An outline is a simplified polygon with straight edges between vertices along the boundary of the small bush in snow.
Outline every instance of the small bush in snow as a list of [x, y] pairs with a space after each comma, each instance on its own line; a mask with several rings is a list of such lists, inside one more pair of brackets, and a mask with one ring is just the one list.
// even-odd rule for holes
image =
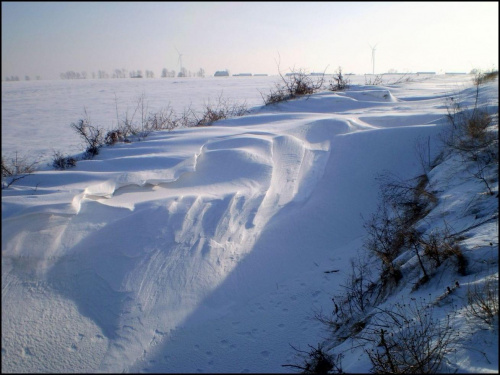
[[450, 235], [449, 230], [435, 230], [428, 234], [419, 238], [419, 242], [423, 249], [423, 255], [434, 263], [436, 268], [441, 266], [446, 259], [453, 257], [456, 263], [457, 272], [464, 276], [466, 275], [468, 262], [456, 240], [455, 236]]
[[329, 89], [331, 91], [339, 91], [348, 89], [350, 84], [350, 80], [346, 78], [345, 77], [342, 73], [342, 69], [340, 66], [337, 71], [333, 76], [333, 80], [330, 84]]
[[57, 151], [55, 151], [53, 156], [53, 160], [52, 165], [55, 169], [62, 170], [64, 170], [76, 166], [77, 160], [73, 157], [68, 156], [64, 156], [61, 152]]
[[167, 108], [163, 108], [158, 112], [150, 114], [148, 118], [148, 122], [150, 129], [154, 131], [165, 130], [172, 130], [178, 126], [173, 109], [169, 105]]
[[360, 332], [365, 326], [365, 315], [373, 306], [380, 290], [377, 286], [372, 277], [371, 266], [368, 261], [367, 257], [358, 256], [357, 258], [351, 260], [351, 270], [343, 284], [340, 284], [341, 291], [332, 298], [333, 305], [333, 310], [331, 314], [325, 314], [319, 311], [315, 315], [315, 319], [324, 324], [335, 333], [341, 339], [354, 336]]
[[85, 110], [85, 118], [80, 120], [76, 123], [72, 123], [71, 126], [80, 137], [84, 140], [86, 144], [86, 148], [84, 158], [90, 159], [99, 154], [99, 149], [103, 146], [104, 142], [104, 129], [98, 126], [92, 125], [86, 109]]
[[22, 174], [30, 174], [34, 172], [36, 167], [38, 163], [37, 161], [28, 161], [26, 157], [22, 157], [16, 152], [14, 157], [8, 162], [2, 155], [2, 177], [6, 177], [15, 176]]
[[464, 108], [460, 102], [451, 97], [447, 106], [448, 113], [447, 117], [451, 125], [450, 131], [443, 136], [443, 141], [446, 146], [453, 151], [458, 153], [463, 159], [470, 174], [484, 183], [490, 195], [494, 194], [491, 187], [490, 180], [497, 180], [498, 152], [498, 129], [494, 125], [498, 125], [498, 113], [494, 115], [489, 113], [486, 109], [479, 106], [479, 94], [482, 81], [477, 79], [476, 87], [475, 102], [473, 108]]
[[453, 350], [453, 345], [458, 338], [458, 332], [451, 327], [449, 315], [440, 319], [433, 314], [433, 308], [423, 300], [419, 301], [414, 300], [408, 303], [404, 301], [397, 303], [390, 308], [380, 309], [373, 318], [365, 333], [364, 339], [373, 345], [365, 350], [372, 364], [372, 372], [377, 373], [404, 374], [424, 374], [435, 373], [441, 370], [443, 361], [448, 353]]
[[228, 100], [223, 98], [221, 93], [218, 98], [215, 104], [208, 102], [204, 104], [204, 108], [201, 115], [197, 115], [194, 111], [191, 111], [193, 118], [192, 126], [208, 126], [213, 124], [214, 122], [228, 118], [242, 116], [248, 113], [248, 109], [245, 103], [240, 104], [234, 103]]
[[[28, 161], [27, 157], [20, 157], [17, 152], [16, 152], [14, 157], [7, 161], [2, 155], [1, 165], [2, 163], [2, 189], [8, 188], [14, 183], [19, 180], [26, 177], [34, 172], [38, 161]], [[10, 180], [7, 182], [8, 178]]]
[[106, 145], [114, 145], [115, 143], [124, 141], [125, 137], [122, 130], [119, 129], [115, 130], [117, 129], [113, 130], [107, 131], [104, 141]]
[[365, 85], [382, 85], [383, 83], [382, 76], [380, 75], [375, 75], [377, 76], [367, 78], [366, 74], [365, 76]]
[[298, 354], [302, 362], [301, 364], [291, 364], [281, 365], [284, 367], [290, 367], [301, 371], [301, 373], [308, 374], [330, 374], [335, 373], [339, 374], [343, 373], [341, 361], [344, 355], [340, 354], [336, 355], [330, 354], [324, 349], [322, 344], [318, 344], [317, 348], [310, 345], [309, 346], [311, 350], [309, 352], [296, 349], [292, 345], [292, 347]]
[[476, 318], [490, 326], [493, 324], [495, 317], [498, 317], [499, 311], [499, 300], [498, 277], [490, 277], [481, 283], [476, 282], [468, 286], [467, 297], [466, 315], [470, 318]]
[[393, 174], [386, 173], [381, 175], [377, 178], [380, 182], [381, 186], [381, 193], [382, 201], [389, 205], [394, 211], [398, 213], [398, 217], [408, 228], [427, 215], [430, 210], [437, 204], [437, 198], [428, 188], [428, 184], [429, 180], [426, 174], [421, 175], [409, 180], [404, 180]]
[[302, 70], [297, 71], [293, 70], [292, 72], [284, 76], [279, 72], [281, 78], [281, 82], [276, 84], [274, 89], [272, 89], [268, 95], [264, 97], [262, 94], [265, 105], [269, 105], [293, 99], [299, 97], [299, 96], [310, 95], [322, 89], [324, 82], [324, 75], [320, 75], [318, 79], [314, 79]]
[[496, 70], [492, 70], [488, 72], [486, 72], [476, 71], [478, 70], [474, 71], [474, 76], [473, 81], [475, 85], [477, 85], [494, 80], [498, 77], [498, 71]]
[[364, 223], [364, 227], [367, 235], [364, 245], [365, 249], [379, 258], [382, 262], [383, 267], [381, 276], [383, 284], [388, 286], [397, 284], [402, 277], [402, 274], [398, 266], [394, 264], [395, 258], [400, 255], [402, 249], [405, 244], [405, 237], [407, 226], [399, 220], [397, 220], [389, 214], [389, 210], [386, 204], [383, 202], [369, 220]]
[[169, 106], [153, 113], [149, 111], [149, 106], [144, 93], [137, 98], [137, 102], [133, 112], [130, 116], [128, 110], [125, 114], [125, 118], [121, 120], [118, 115], [118, 104], [116, 104], [116, 108], [117, 128], [108, 131], [104, 142], [108, 145], [112, 145], [118, 142], [130, 142], [129, 138], [134, 137], [139, 140], [147, 137], [152, 131], [171, 130], [178, 126], [173, 109]]

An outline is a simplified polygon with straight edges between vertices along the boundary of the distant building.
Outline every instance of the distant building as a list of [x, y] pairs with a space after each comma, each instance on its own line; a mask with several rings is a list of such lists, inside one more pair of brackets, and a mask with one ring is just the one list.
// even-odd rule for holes
[[237, 74], [233, 74], [233, 76], [252, 76], [252, 74], [250, 73], [241, 73]]
[[[419, 73], [408, 72], [404, 73], [406, 72], [385, 72], [387, 73], [382, 73], [382, 75], [404, 75], [402, 76], [409, 75], [414, 75]], [[368, 75], [370, 75], [369, 73]]]
[[229, 71], [227, 70], [223, 70], [225, 71], [216, 71], [214, 75], [215, 77], [228, 76], [229, 76]]
[[261, 73], [259, 74], [254, 74], [254, 76], [268, 76], [268, 74]]

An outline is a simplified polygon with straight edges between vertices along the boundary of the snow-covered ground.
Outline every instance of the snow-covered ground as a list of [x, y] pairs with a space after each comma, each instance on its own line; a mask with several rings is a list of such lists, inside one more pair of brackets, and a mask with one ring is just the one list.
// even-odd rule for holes
[[[78, 162], [75, 168], [59, 172], [46, 167], [2, 190], [2, 372], [290, 372], [284, 365], [297, 362], [294, 347], [306, 350], [331, 335], [314, 317], [315, 312], [332, 310], [332, 297], [349, 273], [350, 260], [356, 256], [366, 235], [362, 222], [377, 209], [379, 193], [377, 176], [386, 171], [407, 179], [422, 174], [422, 166], [415, 152], [415, 143], [426, 140], [434, 157], [441, 151], [440, 134], [446, 127], [446, 98], [452, 96], [472, 105], [474, 98], [471, 76], [416, 77], [403, 84], [364, 86], [362, 78], [346, 92], [325, 92], [264, 108], [260, 92], [267, 93], [277, 77], [217, 79], [171, 82], [153, 79], [146, 89], [138, 80], [2, 83], [2, 153], [25, 150], [46, 159], [54, 149], [77, 154], [80, 141], [68, 125], [80, 118], [84, 105], [96, 121], [110, 128], [116, 121], [116, 102], [130, 111], [137, 96], [144, 92], [153, 111], [169, 102], [178, 112], [191, 103], [196, 106], [220, 94], [253, 107], [251, 114], [218, 122], [212, 126], [156, 132], [139, 142], [104, 147], [96, 158]], [[445, 216], [456, 232], [467, 228], [478, 214], [498, 215], [498, 177], [493, 186], [496, 196], [485, 196], [482, 181], [452, 174], [458, 167], [451, 159], [428, 173], [440, 196], [429, 226]], [[498, 274], [498, 218], [474, 229], [463, 242], [472, 265], [468, 277], [448, 271], [414, 295], [431, 295], [434, 300], [456, 279], [464, 286], [453, 303], [466, 304], [465, 285]], [[498, 371], [498, 318], [495, 326], [463, 340], [454, 360], [459, 372]], [[344, 347], [344, 372], [368, 372], [371, 366], [364, 352]], [[481, 97], [498, 111], [498, 80], [485, 85]], [[409, 296], [411, 286], [399, 292]]]

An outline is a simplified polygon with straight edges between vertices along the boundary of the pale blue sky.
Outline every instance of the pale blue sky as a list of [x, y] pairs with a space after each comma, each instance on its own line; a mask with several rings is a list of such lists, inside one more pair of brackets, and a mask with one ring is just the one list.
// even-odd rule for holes
[[497, 2], [270, 2], [2, 2], [2, 78], [13, 75], [59, 79], [60, 73], [70, 70], [90, 73], [104, 70], [111, 74], [115, 68], [152, 70], [159, 78], [162, 68], [179, 71], [177, 48], [182, 54], [183, 67], [194, 72], [203, 67], [209, 76], [217, 70], [229, 69], [231, 74], [246, 72], [276, 74], [278, 57], [283, 73], [292, 68], [315, 72], [321, 71], [334, 72], [340, 65], [345, 72], [372, 73], [371, 45], [376, 45], [375, 72], [382, 73], [392, 69], [402, 72], [432, 71], [441, 72], [468, 72], [474, 68], [485, 69], [498, 68], [499, 23]]

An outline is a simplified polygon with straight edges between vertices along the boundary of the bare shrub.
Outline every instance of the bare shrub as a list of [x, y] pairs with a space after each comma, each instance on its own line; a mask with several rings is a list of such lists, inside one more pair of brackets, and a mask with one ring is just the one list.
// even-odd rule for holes
[[322, 89], [324, 82], [324, 73], [315, 80], [302, 69], [298, 70], [292, 69], [290, 73], [284, 76], [281, 72], [278, 64], [278, 71], [281, 78], [281, 82], [275, 84], [275, 88], [270, 91], [270, 93], [265, 96], [261, 94], [263, 98], [265, 105], [273, 104], [297, 98], [298, 97], [306, 95], [310, 95]]
[[34, 172], [39, 161], [32, 161], [28, 160], [28, 157], [19, 155], [16, 151], [15, 154], [9, 161], [5, 160], [4, 156], [2, 156], [2, 177], [6, 177], [15, 176], [22, 174], [30, 174]]
[[441, 266], [441, 265], [447, 258], [454, 257], [456, 264], [457, 270], [461, 275], [465, 276], [467, 272], [467, 265], [468, 263], [455, 237], [450, 234], [448, 228], [441, 230], [435, 230], [428, 234], [419, 238], [419, 242], [423, 249], [424, 256], [433, 261], [436, 268]]
[[442, 140], [449, 149], [461, 155], [465, 164], [467, 165], [467, 169], [471, 175], [484, 183], [490, 195], [494, 194], [490, 184], [488, 175], [494, 173], [498, 164], [498, 132], [493, 125], [498, 123], [498, 113], [494, 115], [489, 113], [487, 110], [479, 106], [479, 93], [482, 80], [477, 79], [476, 85], [475, 102], [472, 108], [463, 107], [461, 103], [453, 98], [448, 99], [447, 110], [447, 117], [451, 126], [449, 132], [442, 135]]
[[398, 84], [402, 83], [411, 82], [412, 80], [412, 79], [407, 72], [393, 82], [389, 84]]
[[376, 297], [375, 293], [377, 289], [376, 284], [373, 279], [372, 269], [367, 257], [358, 254], [358, 257], [351, 260], [351, 269], [343, 284], [339, 284], [343, 291], [332, 299], [334, 306], [334, 312], [336, 325], [336, 329], [341, 327], [348, 328], [348, 335], [354, 335], [360, 331], [364, 326], [363, 318], [369, 309], [373, 304]]
[[466, 316], [470, 318], [475, 318], [485, 323], [490, 326], [492, 325], [495, 318], [499, 313], [499, 299], [498, 280], [498, 276], [488, 277], [484, 282], [480, 283], [476, 282], [468, 286], [467, 293], [467, 297]]
[[453, 127], [452, 138], [446, 141], [448, 146], [455, 150], [465, 154], [470, 154], [471, 159], [475, 158], [474, 152], [491, 145], [495, 140], [494, 134], [488, 131], [488, 127], [492, 124], [492, 116], [485, 110], [478, 108], [474, 110], [469, 110], [465, 109], [459, 113], [454, 113], [452, 108], [447, 116]]
[[190, 104], [187, 108], [184, 108], [182, 113], [181, 114], [177, 119], [179, 126], [184, 127], [191, 127], [195, 126], [197, 122], [197, 118], [198, 118], [195, 111]]
[[476, 83], [475, 99], [473, 108], [465, 107], [457, 100], [453, 97], [449, 98], [446, 105], [447, 111], [447, 118], [452, 126], [451, 131], [444, 140], [445, 144], [449, 147], [460, 152], [465, 153], [484, 148], [495, 142], [496, 138], [492, 132], [487, 130], [492, 123], [492, 116], [486, 109], [479, 107], [479, 97], [481, 82]]
[[429, 181], [428, 176], [424, 174], [411, 179], [405, 180], [394, 174], [386, 172], [376, 177], [380, 184], [381, 197], [383, 202], [390, 205], [394, 212], [397, 212], [400, 220], [403, 220], [403, 224], [409, 227], [427, 215], [430, 210], [437, 204], [437, 199], [435, 195], [427, 189]]
[[394, 259], [400, 254], [402, 249], [405, 244], [405, 232], [407, 227], [398, 220], [394, 220], [389, 214], [387, 204], [381, 203], [376, 212], [369, 220], [365, 221], [364, 226], [367, 236], [363, 247], [375, 255], [382, 261], [383, 267], [381, 277], [384, 285], [396, 285], [402, 277], [401, 271], [394, 263]]
[[116, 129], [114, 130], [107, 131], [104, 141], [106, 145], [113, 145], [118, 142], [124, 141], [125, 137], [121, 129]]
[[72, 123], [71, 126], [80, 137], [84, 140], [86, 144], [86, 148], [84, 158], [90, 159], [99, 154], [99, 149], [103, 146], [104, 142], [104, 136], [105, 132], [103, 128], [96, 126], [92, 125], [91, 121], [86, 109], [84, 109], [85, 118], [81, 119], [76, 123]]
[[[123, 136], [124, 140], [132, 136], [140, 139], [141, 133], [141, 125], [138, 125], [135, 120], [137, 114], [141, 106], [144, 107], [145, 94], [141, 94], [137, 99], [136, 107], [130, 116], [128, 109], [125, 113], [124, 119], [120, 121], [117, 114], [117, 129], [110, 131], [116, 131]], [[143, 119], [141, 115], [141, 122]]]
[[143, 93], [138, 96], [134, 110], [131, 114], [127, 111], [123, 120], [120, 120], [118, 113], [118, 106], [116, 103], [116, 108], [117, 128], [108, 131], [105, 141], [107, 145], [111, 145], [117, 142], [128, 142], [130, 137], [134, 137], [139, 140], [147, 137], [151, 132], [163, 130], [172, 130], [180, 125], [180, 121], [175, 116], [175, 112], [169, 105], [161, 109], [157, 112], [153, 112], [149, 111], [149, 105], [146, 99], [146, 95]]
[[447, 354], [453, 350], [453, 346], [460, 334], [452, 328], [449, 316], [441, 320], [433, 316], [433, 307], [423, 300], [407, 302], [403, 301], [395, 304], [392, 308], [382, 309], [374, 316], [370, 325], [365, 331], [364, 339], [374, 345], [370, 348], [364, 349], [372, 364], [372, 373], [388, 373], [392, 374], [409, 373], [413, 374], [424, 373], [435, 373], [442, 369], [442, 364]]
[[137, 105], [136, 110], [138, 110], [140, 115], [140, 131], [136, 134], [141, 138], [146, 138], [150, 134], [152, 130], [151, 130], [149, 122], [148, 123], [149, 106], [146, 100], [145, 94], [144, 93], [139, 96], [137, 101]]
[[380, 193], [382, 202], [371, 220], [365, 222], [365, 229], [368, 235], [364, 245], [367, 250], [376, 255], [382, 262], [383, 266], [381, 277], [384, 286], [397, 284], [402, 275], [398, 268], [394, 264], [394, 259], [405, 251], [411, 251], [415, 256], [423, 276], [418, 280], [413, 289], [414, 291], [430, 280], [435, 269], [439, 267], [447, 258], [452, 257], [456, 263], [457, 271], [464, 276], [467, 271], [467, 260], [457, 243], [456, 239], [447, 229], [443, 231], [435, 231], [427, 235], [414, 226], [424, 218], [437, 203], [437, 197], [428, 190], [428, 176], [424, 174], [408, 180], [404, 180], [393, 174], [386, 173], [378, 176], [381, 188]]
[[475, 85], [479, 85], [487, 82], [492, 81], [498, 77], [498, 71], [496, 70], [492, 70], [487, 72], [475, 71], [473, 81]]
[[[145, 93], [143, 93], [137, 97], [136, 105], [132, 114], [133, 115], [129, 115], [128, 109], [125, 115], [125, 119], [122, 121], [122, 125], [118, 127], [117, 131], [119, 131], [124, 138], [132, 136], [139, 140], [142, 138], [146, 138], [152, 131], [149, 121], [149, 105], [146, 99]], [[140, 116], [139, 120], [135, 119]]]
[[77, 162], [77, 160], [73, 157], [69, 156], [65, 156], [59, 151], [54, 151], [53, 158], [52, 166], [56, 169], [60, 170], [64, 170], [76, 166]]
[[263, 98], [265, 105], [270, 105], [285, 101], [289, 99], [289, 98], [286, 92], [283, 87], [278, 84], [276, 84], [275, 89], [272, 89], [270, 93], [264, 98], [263, 96]]
[[150, 114], [148, 118], [149, 127], [154, 131], [163, 130], [172, 130], [178, 126], [178, 122], [175, 117], [175, 113], [173, 109], [169, 106], [162, 109], [158, 112]]
[[193, 117], [192, 126], [207, 126], [211, 125], [215, 122], [221, 120], [232, 117], [242, 116], [248, 112], [248, 109], [245, 103], [238, 104], [224, 98], [221, 93], [214, 104], [209, 101], [204, 104], [204, 108], [200, 116], [193, 111], [190, 112]]
[[420, 138], [417, 140], [414, 147], [415, 153], [421, 165], [423, 174], [427, 174], [433, 168], [434, 168], [437, 163], [436, 162], [432, 163], [431, 160], [431, 149], [430, 145], [431, 141], [430, 136], [425, 139]]
[[365, 85], [381, 85], [383, 84], [382, 75], [375, 75], [375, 77], [367, 77], [365, 74]]
[[423, 277], [418, 281], [418, 286], [422, 285], [430, 280], [430, 274], [424, 264], [423, 256], [420, 254], [420, 250], [421, 234], [420, 232], [413, 228], [409, 228], [405, 235], [408, 246], [410, 248], [413, 250], [418, 260], [418, 262], [423, 273]]
[[291, 346], [298, 354], [299, 359], [301, 360], [301, 364], [286, 364], [281, 367], [290, 367], [301, 371], [301, 373], [310, 374], [324, 374], [335, 373], [339, 374], [343, 373], [341, 361], [344, 355], [340, 354], [328, 354], [324, 349], [322, 344], [318, 344], [316, 348], [308, 344], [310, 351], [303, 351]]
[[25, 156], [19, 156], [17, 151], [15, 154], [10, 160], [6, 160], [3, 155], [1, 159], [2, 169], [2, 189], [6, 189], [19, 180], [22, 179], [35, 172], [36, 167], [39, 162], [37, 161], [31, 161]]
[[348, 89], [350, 85], [350, 80], [346, 78], [345, 77], [342, 73], [342, 69], [340, 66], [337, 71], [333, 76], [333, 80], [330, 84], [329, 89], [331, 91], [340, 91]]

